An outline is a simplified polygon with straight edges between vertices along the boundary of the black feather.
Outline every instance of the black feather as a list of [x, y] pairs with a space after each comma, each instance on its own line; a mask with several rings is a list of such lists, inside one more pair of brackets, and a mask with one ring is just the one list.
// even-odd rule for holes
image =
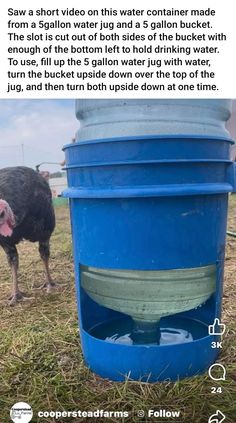
[[12, 246], [24, 239], [34, 242], [45, 242], [49, 240], [55, 226], [55, 217], [53, 208], [51, 191], [47, 182], [40, 174], [29, 168], [19, 166], [0, 169], [0, 198], [8, 202], [14, 214], [16, 220], [16, 224], [11, 237], [6, 237], [0, 236], [0, 246], [6, 244]]

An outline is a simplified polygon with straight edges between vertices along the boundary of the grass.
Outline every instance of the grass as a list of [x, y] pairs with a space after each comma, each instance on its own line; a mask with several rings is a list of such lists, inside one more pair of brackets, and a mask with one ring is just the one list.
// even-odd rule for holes
[[[77, 312], [75, 298], [69, 214], [66, 206], [56, 207], [57, 227], [52, 240], [52, 253], [51, 268], [54, 280], [59, 284], [58, 290], [49, 295], [33, 287], [42, 284], [44, 278], [43, 267], [38, 255], [37, 246], [26, 242], [21, 243], [19, 247], [20, 259], [20, 286], [35, 298], [11, 308], [6, 305], [6, 300], [11, 288], [9, 271], [4, 252], [0, 251], [1, 290], [0, 301], [0, 423], [10, 422], [9, 411], [14, 402], [24, 401], [30, 404], [34, 411], [34, 422], [71, 422], [94, 421], [94, 419], [76, 418], [55, 419], [51, 417], [37, 419], [36, 414], [39, 410], [94, 410], [98, 409], [111, 410], [130, 410], [130, 416], [123, 421], [127, 422], [170, 421], [170, 419], [138, 418], [137, 410], [159, 409], [182, 410], [181, 422], [192, 423], [208, 422], [208, 417], [219, 409], [227, 416], [227, 423], [235, 423], [236, 419], [235, 397], [236, 393], [236, 347], [235, 324], [236, 294], [235, 286], [236, 264], [236, 238], [228, 238], [226, 262], [223, 319], [227, 326], [220, 360], [227, 368], [227, 381], [212, 383], [207, 374], [174, 383], [148, 384], [129, 381], [122, 383], [115, 383], [100, 378], [94, 374], [84, 365], [78, 333]], [[230, 197], [229, 229], [236, 231], [236, 196]], [[224, 394], [211, 394], [211, 386], [222, 386]], [[117, 418], [99, 419], [97, 421], [120, 422], [124, 420]]]

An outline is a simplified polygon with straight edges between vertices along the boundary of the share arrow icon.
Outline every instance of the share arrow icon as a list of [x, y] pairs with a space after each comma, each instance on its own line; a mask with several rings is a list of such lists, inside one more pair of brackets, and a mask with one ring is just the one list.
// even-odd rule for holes
[[210, 416], [210, 417], [208, 421], [208, 423], [221, 423], [225, 420], [226, 416], [219, 410], [217, 410], [215, 414]]

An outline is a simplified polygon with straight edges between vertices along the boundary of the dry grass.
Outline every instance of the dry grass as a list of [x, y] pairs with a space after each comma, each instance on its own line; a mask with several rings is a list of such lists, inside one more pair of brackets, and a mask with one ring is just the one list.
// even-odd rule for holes
[[[126, 422], [153, 421], [164, 421], [159, 419], [151, 420], [138, 419], [136, 410], [162, 407], [171, 410], [184, 410], [181, 422], [202, 423], [208, 421], [208, 417], [218, 409], [226, 414], [228, 423], [235, 423], [236, 419], [235, 397], [236, 393], [235, 385], [236, 375], [235, 324], [236, 292], [234, 287], [236, 270], [236, 238], [228, 238], [225, 280], [224, 307], [223, 319], [227, 324], [227, 332], [224, 339], [224, 348], [220, 359], [227, 367], [227, 380], [221, 383], [223, 394], [211, 394], [213, 384], [207, 374], [175, 383], [142, 384], [133, 382], [115, 383], [101, 379], [88, 370], [83, 361], [77, 327], [77, 313], [75, 301], [74, 282], [68, 209], [60, 206], [57, 210], [57, 228], [52, 239], [52, 259], [51, 263], [52, 273], [60, 288], [54, 293], [49, 295], [33, 287], [42, 284], [44, 277], [42, 264], [39, 258], [36, 245], [22, 243], [19, 248], [21, 261], [20, 274], [20, 283], [22, 288], [36, 298], [12, 308], [6, 307], [6, 300], [11, 288], [8, 266], [3, 252], [0, 251], [1, 290], [0, 299], [0, 418], [1, 423], [9, 422], [9, 410], [14, 402], [22, 400], [30, 403], [35, 413], [40, 410], [96, 410], [97, 408], [107, 410], [127, 410], [131, 412], [130, 417], [125, 419]], [[231, 195], [230, 206], [229, 229], [236, 231], [236, 197]], [[70, 422], [91, 421], [88, 419], [66, 419], [58, 420], [34, 417], [34, 422]], [[106, 419], [107, 422], [121, 422], [121, 419]], [[217, 381], [214, 386], [221, 386]]]

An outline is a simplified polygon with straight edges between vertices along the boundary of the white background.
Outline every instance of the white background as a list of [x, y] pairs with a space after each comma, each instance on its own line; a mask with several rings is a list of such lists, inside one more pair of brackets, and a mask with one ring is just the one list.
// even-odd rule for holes
[[[88, 0], [78, 3], [77, 1], [69, 0], [65, 2], [38, 0], [33, 2], [24, 0], [20, 1], [12, 0], [7, 3], [1, 2], [0, 9], [0, 53], [1, 57], [0, 80], [0, 98], [71, 98], [76, 97], [91, 98], [107, 98], [111, 96], [117, 98], [164, 98], [236, 98], [235, 70], [235, 54], [236, 32], [235, 18], [236, 14], [236, 7], [235, 2], [229, 0], [225, 2], [213, 0], [206, 1], [202, 0], [195, 1], [181, 0], [176, 1], [172, 0], [146, 1], [137, 5], [137, 1], [128, 1], [110, 2], [102, 0], [98, 2]], [[9, 17], [7, 12], [8, 8], [23, 9], [38, 9], [42, 8], [49, 9], [65, 9], [65, 7], [79, 9], [100, 9], [104, 7], [116, 9], [122, 8], [149, 9], [175, 8], [182, 9], [196, 8], [206, 10], [208, 7], [216, 9], [216, 16], [212, 19], [214, 24], [215, 32], [219, 33], [224, 32], [227, 36], [227, 42], [219, 43], [220, 54], [212, 56], [212, 67], [208, 70], [215, 71], [216, 75], [214, 82], [220, 91], [164, 91], [126, 91], [115, 93], [106, 91], [82, 92], [50, 91], [46, 92], [36, 91], [26, 91], [19, 93], [12, 91], [7, 94], [7, 70], [9, 70], [8, 61], [7, 57], [11, 56], [8, 52], [9, 43], [7, 23], [9, 19], [14, 20], [14, 17]], [[41, 17], [42, 20], [54, 21], [56, 19], [62, 20], [62, 17]], [[120, 83], [131, 82], [130, 79], [125, 81], [112, 78], [111, 83]], [[32, 79], [24, 83], [36, 83], [45, 82], [43, 79], [32, 81]], [[28, 32], [45, 33], [45, 30], [39, 29], [37, 30], [27, 30]], [[28, 21], [36, 19], [26, 16], [22, 19]], [[17, 66], [17, 71], [26, 71], [27, 73], [28, 68], [20, 69]], [[167, 83], [180, 82], [180, 81], [170, 79]], [[185, 79], [183, 83], [191, 83], [191, 79]], [[71, 71], [71, 67], [67, 68], [65, 66], [62, 70]], [[163, 18], [157, 17], [150, 20], [160, 20]], [[56, 57], [57, 59], [61, 56], [53, 54], [52, 58]], [[54, 80], [54, 83], [60, 84], [60, 80]], [[96, 80], [90, 80], [89, 83], [96, 83]], [[70, 19], [67, 15], [64, 20], [68, 21]], [[17, 83], [12, 78], [11, 83]], [[162, 84], [162, 79], [156, 82]], [[83, 59], [82, 54], [77, 57]], [[208, 58], [204, 54], [201, 58]], [[35, 46], [35, 41], [30, 44]], [[16, 68], [11, 67], [11, 70], [16, 70]], [[37, 71], [42, 70], [38, 66]], [[205, 16], [204, 20], [210, 19]], [[199, 33], [205, 32], [201, 29]], [[73, 20], [78, 19], [73, 16]], [[169, 30], [170, 34], [174, 30]], [[60, 70], [51, 68], [50, 70]], [[145, 83], [144, 78], [141, 83]], [[150, 84], [150, 79], [146, 81]], [[174, 20], [179, 19], [176, 16]], [[73, 82], [79, 83], [79, 80]], [[141, 82], [133, 80], [132, 82]], [[109, 16], [107, 19], [112, 20]], [[189, 30], [190, 33], [195, 31]], [[129, 20], [133, 19], [129, 16]], [[128, 32], [127, 28], [124, 32]], [[120, 70], [116, 67], [116, 71]]]

